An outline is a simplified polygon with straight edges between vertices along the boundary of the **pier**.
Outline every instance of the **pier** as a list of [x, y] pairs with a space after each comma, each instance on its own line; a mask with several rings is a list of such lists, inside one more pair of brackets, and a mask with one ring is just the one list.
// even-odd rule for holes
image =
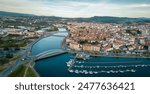
[[68, 70], [71, 70], [72, 66], [73, 67], [76, 62], [73, 58], [72, 60], [71, 60], [67, 62]]
[[[76, 59], [71, 59], [67, 62], [68, 70], [68, 71], [72, 73], [83, 74], [99, 74], [108, 73], [106, 74], [111, 73], [124, 73], [131, 72], [133, 73], [137, 71], [137, 68], [145, 68], [150, 67], [150, 64], [141, 64], [141, 61], [135, 61], [119, 62], [93, 62], [79, 61], [74, 60]], [[105, 64], [115, 64], [113, 65], [103, 65]], [[123, 65], [123, 64], [127, 64], [128, 65]], [[119, 65], [116, 65], [117, 64]]]

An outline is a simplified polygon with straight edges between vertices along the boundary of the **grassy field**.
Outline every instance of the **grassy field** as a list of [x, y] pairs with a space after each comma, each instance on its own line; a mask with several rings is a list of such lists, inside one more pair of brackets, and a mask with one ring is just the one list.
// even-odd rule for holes
[[2, 66], [0, 66], [0, 72], [2, 72], [5, 68]]
[[36, 75], [32, 68], [29, 67], [26, 74], [26, 77], [36, 77]]
[[23, 65], [21, 65], [18, 69], [10, 74], [9, 77], [25, 77], [23, 76], [28, 77], [36, 77], [36, 75], [33, 69], [29, 67], [28, 68], [26, 74], [25, 73], [27, 66]]
[[22, 65], [20, 67], [9, 75], [9, 77], [23, 77], [26, 69], [26, 66]]

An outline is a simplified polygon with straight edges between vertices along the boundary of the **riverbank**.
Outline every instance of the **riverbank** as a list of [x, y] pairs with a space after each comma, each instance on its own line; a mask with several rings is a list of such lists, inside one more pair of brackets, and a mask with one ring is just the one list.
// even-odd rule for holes
[[[53, 32], [48, 33], [50, 34], [46, 34], [37, 39], [29, 45], [28, 50], [29, 53], [28, 54], [29, 56], [27, 57], [33, 57], [31, 56], [35, 57], [34, 56], [32, 53], [32, 49], [34, 45], [38, 42], [43, 39], [51, 36], [59, 32], [57, 31], [53, 31]], [[36, 70], [34, 69], [35, 61], [31, 61], [33, 62], [30, 62], [30, 67], [33, 72], [36, 76], [36, 77], [40, 77], [40, 76]]]
[[[21, 72], [19, 72], [21, 69], [21, 71], [23, 70], [19, 67], [22, 66], [28, 66], [24, 63], [29, 62], [30, 64], [30, 59], [32, 59], [32, 57], [30, 53], [31, 53], [32, 46], [37, 42], [43, 38], [50, 36], [52, 34], [56, 33], [57, 32], [59, 31], [53, 31], [55, 32], [47, 33], [50, 35], [45, 35], [40, 37], [41, 38], [36, 39], [33, 41], [27, 44], [26, 46], [22, 47], [21, 47], [20, 51], [19, 51], [14, 55], [17, 56], [19, 55], [19, 58], [16, 58], [16, 60], [12, 60], [15, 62], [11, 65], [7, 67], [9, 68], [2, 69], [4, 68], [1, 68], [1, 72], [0, 76], [9, 76], [12, 72], [16, 72], [17, 71], [19, 73]], [[24, 73], [28, 75], [28, 71], [26, 70], [29, 70], [29, 75], [32, 74], [36, 74], [34, 75], [38, 76], [38, 72], [37, 74], [32, 66], [31, 68], [26, 69], [25, 71], [27, 71]], [[22, 76], [22, 74], [19, 74], [14, 73], [14, 75], [18, 75]], [[19, 71], [18, 70], [18, 68], [20, 68]], [[21, 67], [23, 68], [25, 67]]]
[[[32, 50], [32, 54], [33, 52], [35, 56], [36, 55], [45, 51], [57, 49], [62, 49], [68, 52], [68, 53], [62, 55], [54, 56], [56, 57], [51, 57], [37, 61], [34, 64], [34, 68], [35, 70], [40, 76], [45, 77], [79, 77], [83, 76], [85, 77], [94, 76], [98, 77], [103, 76], [118, 76], [116, 75], [125, 76], [132, 76], [133, 74], [136, 76], [138, 76], [137, 73], [132, 73], [128, 72], [123, 74], [122, 73], [112, 74], [102, 73], [90, 75], [91, 74], [81, 74], [71, 73], [69, 72], [66, 64], [69, 60], [74, 58], [77, 51], [73, 51], [67, 47], [67, 46], [65, 43], [65, 38], [67, 37], [62, 38], [62, 37], [55, 36], [51, 36], [41, 40], [35, 44]], [[83, 61], [86, 62], [90, 62], [91, 65], [86, 65], [89, 66], [110, 66], [117, 66], [117, 67], [121, 65], [127, 66], [131, 64], [138, 64], [145, 64], [149, 62], [149, 60], [145, 58], [137, 58], [137, 56], [132, 58], [127, 56], [115, 56], [113, 55], [91, 54], [92, 58], [90, 58], [86, 60]], [[119, 68], [121, 69], [115, 68], [102, 68], [104, 69], [99, 68], [97, 69], [93, 68], [92, 70], [95, 71], [108, 71], [112, 70], [116, 71], [123, 70], [132, 70], [132, 67], [125, 67], [123, 68]], [[78, 66], [78, 64], [73, 66], [74, 70], [77, 70], [82, 71], [83, 70], [81, 67], [81, 70], [77, 67], [75, 66]], [[116, 63], [110, 64], [108, 63], [113, 61], [116, 62], [131, 62], [129, 63]], [[101, 63], [97, 63], [100, 65], [95, 65], [95, 63], [93, 64], [92, 62], [103, 62], [103, 64]], [[84, 70], [86, 70], [86, 69], [90, 71], [91, 69], [92, 68], [87, 68], [86, 66]], [[142, 72], [140, 72], [142, 77], [142, 75], [145, 76], [149, 74], [148, 72], [146, 75], [141, 74], [143, 73]], [[135, 62], [133, 63], [133, 61], [137, 61], [139, 62]], [[140, 70], [144, 69], [142, 68], [142, 66]], [[148, 67], [146, 71], [149, 70]], [[58, 35], [61, 34], [60, 32]], [[81, 63], [80, 65], [83, 66]], [[134, 69], [137, 70], [137, 69], [138, 68]], [[134, 66], [133, 69], [135, 68]], [[58, 47], [59, 46], [61, 47]], [[94, 58], [95, 57], [97, 58]]]
[[[51, 47], [48, 47], [47, 50], [52, 47], [53, 48], [52, 46], [55, 46], [58, 47], [57, 49], [59, 48], [59, 49], [63, 49], [62, 47], [66, 46], [64, 44], [65, 44], [65, 39], [66, 38], [65, 35], [63, 35], [64, 33], [66, 33], [66, 32], [61, 32], [61, 31], [54, 31], [54, 32], [51, 32], [51, 34], [48, 35], [45, 35], [40, 38], [39, 38], [36, 40], [30, 45], [28, 52], [30, 52], [29, 57], [32, 57], [33, 56], [34, 57], [35, 55], [40, 54], [38, 53], [36, 54], [36, 53], [34, 53], [33, 49], [34, 49], [34, 46], [36, 46], [38, 44], [38, 42], [43, 41], [42, 43], [46, 42], [46, 40], [45, 39], [49, 38], [50, 39], [53, 41], [54, 37], [56, 37], [55, 40], [61, 41], [60, 42], [51, 42], [51, 41], [48, 41], [51, 44], [53, 43], [56, 43], [57, 45], [51, 45]], [[34, 72], [37, 75], [38, 78], [40, 76], [37, 71], [34, 69], [34, 66], [35, 66], [35, 61], [33, 61], [31, 65], [32, 65], [32, 68]], [[60, 44], [60, 48], [58, 47], [58, 44]], [[44, 47], [42, 49], [39, 49], [40, 50], [44, 49]], [[37, 51], [38, 49], [34, 50]], [[41, 54], [43, 51], [40, 52]], [[64, 36], [63, 38], [62, 36]], [[60, 38], [60, 39], [57, 39]], [[37, 46], [40, 47], [40, 46]], [[61, 35], [62, 34], [62, 36]], [[55, 35], [53, 36], [53, 35]], [[57, 35], [59, 35], [57, 36]], [[62, 40], [62, 39], [64, 39]], [[60, 34], [60, 35], [59, 34]], [[68, 34], [67, 34], [68, 35]], [[44, 45], [44, 44], [43, 44]], [[47, 44], [46, 44], [47, 45]], [[55, 48], [55, 47], [54, 47]]]

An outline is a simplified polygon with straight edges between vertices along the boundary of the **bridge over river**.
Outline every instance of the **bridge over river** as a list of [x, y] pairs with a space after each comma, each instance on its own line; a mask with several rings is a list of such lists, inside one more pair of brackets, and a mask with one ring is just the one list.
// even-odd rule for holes
[[38, 54], [34, 56], [34, 61], [42, 60], [43, 59], [55, 56], [67, 53], [67, 52], [61, 49], [55, 49], [53, 50], [49, 50]]

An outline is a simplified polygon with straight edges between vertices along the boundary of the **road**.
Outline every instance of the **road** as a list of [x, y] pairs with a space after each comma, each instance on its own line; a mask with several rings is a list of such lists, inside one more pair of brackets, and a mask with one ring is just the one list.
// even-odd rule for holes
[[50, 36], [56, 33], [57, 32], [59, 31], [55, 31], [47, 33], [39, 38], [33, 42], [29, 44], [25, 47], [25, 50], [22, 50], [17, 53], [22, 57], [15, 61], [17, 62], [13, 65], [11, 65], [6, 69], [0, 73], [0, 77], [7, 77], [8, 76], [14, 71], [21, 65], [24, 64], [30, 60], [32, 60], [34, 56], [31, 55], [31, 51], [34, 44], [38, 42], [38, 41], [42, 39]]

